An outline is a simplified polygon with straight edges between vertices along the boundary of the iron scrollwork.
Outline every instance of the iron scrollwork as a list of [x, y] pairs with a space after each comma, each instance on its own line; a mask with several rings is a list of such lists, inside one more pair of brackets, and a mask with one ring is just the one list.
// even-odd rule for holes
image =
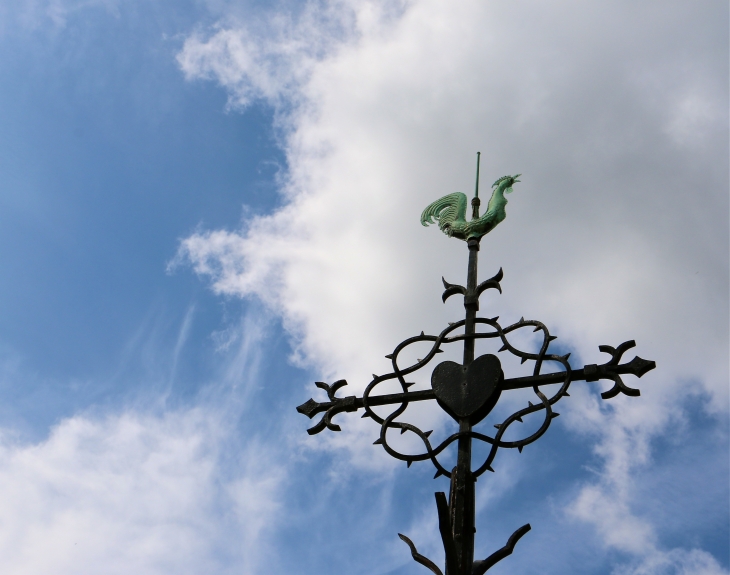
[[[430, 460], [436, 469], [435, 477], [444, 476], [451, 479], [449, 501], [443, 492], [435, 493], [440, 532], [444, 547], [447, 575], [482, 575], [497, 562], [511, 554], [518, 540], [532, 528], [524, 524], [510, 536], [506, 545], [483, 560], [474, 560], [474, 522], [475, 482], [485, 471], [494, 471], [492, 466], [499, 448], [522, 449], [542, 437], [558, 414], [554, 409], [556, 402], [569, 395], [570, 384], [577, 381], [611, 380], [614, 386], [600, 395], [606, 400], [619, 395], [638, 396], [641, 392], [624, 384], [622, 375], [630, 374], [639, 377], [656, 367], [656, 363], [637, 357], [625, 364], [620, 363], [623, 353], [635, 346], [635, 341], [627, 341], [616, 347], [601, 345], [598, 350], [611, 356], [605, 364], [589, 364], [577, 370], [571, 367], [568, 354], [549, 353], [550, 343], [556, 339], [542, 322], [522, 319], [505, 327], [499, 323], [499, 317], [477, 318], [480, 296], [488, 289], [501, 290], [502, 270], [486, 281], [477, 284], [477, 264], [480, 240], [505, 218], [506, 194], [511, 193], [518, 176], [505, 176], [496, 180], [485, 215], [479, 218], [479, 157], [477, 153], [477, 178], [471, 220], [466, 222], [467, 199], [463, 193], [453, 193], [434, 202], [421, 214], [421, 224], [426, 225], [436, 222], [447, 236], [466, 241], [469, 251], [467, 286], [452, 284], [443, 279], [443, 302], [453, 295], [463, 295], [465, 319], [451, 324], [437, 335], [421, 334], [404, 340], [386, 357], [391, 360], [392, 371], [384, 375], [373, 375], [362, 396], [337, 397], [336, 393], [348, 384], [344, 379], [330, 385], [322, 382], [315, 384], [327, 393], [328, 401], [318, 402], [311, 398], [296, 409], [311, 419], [322, 413], [321, 419], [307, 431], [311, 436], [327, 429], [337, 432], [342, 428], [331, 420], [339, 413], [364, 410], [363, 417], [369, 417], [381, 426], [376, 444], [382, 446], [388, 454], [410, 466], [413, 462]], [[460, 425], [458, 430], [434, 446], [430, 439], [431, 433], [399, 419], [411, 402], [433, 400]], [[472, 429], [491, 412], [504, 391], [528, 388], [533, 389], [536, 399], [495, 425], [496, 431], [492, 436]], [[524, 363], [534, 362], [531, 375], [505, 379], [498, 356], [490, 354], [474, 357], [476, 340], [497, 340], [501, 345], [497, 353], [508, 352]], [[405, 379], [427, 365], [449, 344], [463, 342], [463, 362], [443, 361], [432, 370], [430, 390], [410, 390], [414, 383]], [[524, 351], [509, 341], [509, 335], [527, 327], [543, 334], [537, 352]], [[389, 443], [388, 431], [414, 434], [424, 446], [420, 453], [402, 453]], [[536, 430], [518, 439], [505, 439], [506, 432], [526, 417], [540, 413], [543, 418]], [[429, 353], [411, 365], [402, 368], [397, 359], [410, 345], [431, 342]], [[436, 575], [444, 575], [439, 567], [420, 553], [408, 537], [398, 534], [410, 549], [413, 559]], [[450, 470], [439, 461], [439, 456], [452, 444], [457, 444], [457, 464]], [[489, 446], [487, 455], [477, 468], [473, 469], [472, 444], [475, 440]], [[396, 381], [400, 386], [400, 393], [374, 394], [378, 386], [387, 381]], [[382, 417], [373, 409], [380, 406], [395, 406], [388, 416]], [[555, 366], [556, 370], [543, 373], [545, 364]], [[557, 384], [550, 392], [544, 387]]]
[[[573, 370], [568, 361], [570, 354], [559, 355], [548, 353], [549, 344], [556, 339], [542, 322], [522, 319], [504, 328], [498, 322], [499, 317], [489, 318], [476, 318], [475, 323], [490, 327], [491, 331], [477, 332], [471, 336], [450, 334], [464, 326], [465, 320], [452, 323], [437, 336], [422, 333], [401, 342], [387, 358], [392, 361], [393, 371], [384, 375], [374, 376], [361, 398], [350, 396], [339, 398], [335, 396], [336, 392], [347, 384], [346, 380], [338, 380], [331, 385], [321, 382], [314, 384], [327, 392], [329, 402], [318, 402], [311, 398], [296, 410], [312, 419], [317, 413], [325, 412], [319, 422], [308, 430], [309, 435], [317, 434], [325, 429], [340, 431], [340, 426], [332, 422], [332, 416], [342, 412], [353, 412], [364, 408], [363, 417], [369, 417], [381, 425], [380, 435], [374, 444], [382, 445], [388, 454], [410, 465], [414, 462], [430, 459], [437, 470], [436, 476], [451, 477], [451, 472], [438, 461], [437, 456], [461, 437], [462, 433], [453, 433], [434, 447], [429, 440], [432, 431], [423, 431], [414, 425], [396, 420], [413, 401], [437, 399], [432, 390], [410, 391], [413, 382], [406, 381], [406, 377], [428, 365], [442, 350], [442, 346], [461, 341], [469, 337], [476, 339], [500, 338], [502, 345], [498, 352], [506, 351], [521, 359], [521, 363], [535, 361], [531, 377], [505, 379], [502, 390], [532, 387], [537, 397], [537, 402], [517, 411], [500, 423], [495, 424], [496, 434], [491, 436], [473, 431], [468, 433], [471, 438], [492, 445], [484, 462], [473, 473], [478, 477], [486, 471], [493, 471], [491, 465], [499, 448], [516, 448], [521, 452], [523, 448], [540, 438], [548, 430], [551, 420], [560, 415], [552, 407], [562, 398], [568, 396], [571, 383], [576, 380], [595, 381], [606, 379], [614, 381], [613, 387], [600, 395], [606, 400], [622, 393], [628, 396], [638, 396], [641, 392], [624, 384], [620, 375], [630, 374], [640, 377], [655, 367], [655, 363], [638, 357], [625, 364], [619, 364], [623, 353], [635, 346], [635, 341], [627, 341], [616, 347], [601, 345], [598, 350], [611, 354], [611, 359], [603, 365], [588, 364], [581, 370]], [[389, 445], [386, 434], [389, 429], [399, 429], [401, 433], [412, 432], [422, 441], [425, 451], [419, 454], [404, 454]], [[509, 441], [503, 439], [508, 428], [515, 422], [522, 423], [524, 417], [544, 410], [545, 414], [542, 424], [535, 432], [521, 439]], [[537, 354], [524, 351], [509, 342], [508, 334], [529, 327], [542, 332], [542, 341]], [[420, 342], [432, 342], [432, 347], [424, 358], [407, 367], [401, 368], [398, 364], [398, 357], [407, 347]], [[402, 390], [401, 394], [372, 395], [379, 384], [394, 379], [400, 383]], [[383, 418], [375, 412], [373, 407], [395, 403], [401, 404], [389, 415]], [[497, 275], [481, 284], [482, 291], [488, 287], [500, 288], [499, 283], [503, 276], [501, 269]], [[443, 300], [456, 293], [464, 293], [464, 287], [444, 282], [446, 288]], [[541, 374], [545, 362], [556, 362], [563, 370]], [[560, 383], [560, 387], [548, 396], [540, 390], [541, 385]]]
[[[553, 419], [560, 415], [552, 408], [561, 399], [568, 396], [571, 383], [582, 380], [590, 382], [606, 379], [613, 381], [613, 387], [601, 394], [602, 398], [609, 399], [621, 394], [638, 397], [640, 391], [625, 384], [620, 376], [629, 374], [640, 377], [655, 367], [655, 363], [636, 356], [628, 363], [620, 363], [623, 354], [635, 346], [635, 341], [627, 341], [616, 347], [601, 345], [598, 349], [611, 357], [604, 365], [589, 364], [580, 369], [573, 369], [569, 362], [570, 353], [561, 355], [549, 353], [550, 343], [557, 339], [541, 321], [522, 319], [503, 328], [497, 318], [474, 318], [474, 323], [483, 329], [472, 334], [458, 333], [465, 325], [466, 319], [452, 323], [437, 335], [421, 333], [398, 344], [392, 353], [386, 356], [392, 363], [392, 371], [383, 375], [374, 375], [360, 399], [355, 396], [337, 397], [335, 393], [347, 385], [346, 380], [339, 380], [330, 385], [318, 381], [315, 385], [326, 392], [329, 401], [318, 402], [311, 398], [296, 410], [311, 418], [323, 412], [321, 419], [307, 431], [311, 436], [325, 430], [340, 431], [341, 427], [331, 421], [337, 413], [365, 410], [362, 417], [369, 417], [380, 425], [380, 434], [374, 444], [381, 445], [388, 454], [410, 466], [413, 462], [430, 460], [436, 469], [435, 479], [440, 476], [451, 478], [453, 472], [437, 459], [447, 448], [464, 436], [490, 445], [487, 456], [471, 473], [475, 480], [486, 471], [494, 471], [492, 465], [499, 448], [522, 449], [544, 435]], [[534, 362], [531, 376], [502, 379], [496, 392], [497, 398], [502, 391], [531, 387], [537, 398], [495, 425], [496, 431], [492, 436], [472, 430], [453, 433], [436, 445], [432, 445], [430, 438], [432, 430], [424, 431], [413, 424], [397, 420], [412, 402], [434, 399], [440, 399], [434, 389], [410, 391], [414, 383], [407, 381], [407, 377], [428, 365], [446, 346], [466, 340], [496, 339], [502, 344], [498, 352], [507, 352], [519, 358], [521, 363]], [[501, 292], [500, 281], [504, 274], [501, 269], [496, 275], [478, 285], [476, 296], [468, 299], [466, 287], [443, 281], [445, 289], [442, 298], [444, 302], [452, 295], [463, 294], [466, 303], [478, 307], [480, 294], [491, 287]], [[481, 575], [497, 562], [511, 553], [516, 543], [531, 527], [527, 524], [515, 531], [505, 546], [484, 560], [474, 562], [474, 575]], [[421, 453], [402, 453], [388, 442], [388, 430], [399, 430], [401, 435], [410, 432], [420, 439], [424, 449]], [[525, 351], [510, 342], [509, 335], [525, 327], [543, 333], [538, 352]], [[503, 439], [507, 431], [514, 423], [522, 423], [526, 417], [543, 411], [543, 419], [536, 431], [514, 441]], [[431, 348], [423, 358], [406, 367], [399, 366], [398, 358], [409, 346], [431, 341]], [[398, 534], [409, 547], [414, 559], [438, 575], [442, 575], [440, 569], [431, 561], [418, 553], [414, 543], [404, 535]], [[401, 393], [374, 395], [378, 385], [394, 379], [401, 387]], [[444, 493], [437, 493], [439, 515], [448, 519]], [[398, 405], [388, 416], [382, 417], [373, 408], [386, 405]], [[541, 386], [560, 384], [552, 393], [544, 393]], [[541, 373], [547, 362], [557, 366], [557, 370]], [[491, 411], [491, 407], [484, 413], [477, 413], [477, 424]], [[443, 502], [439, 502], [439, 495], [444, 497]]]

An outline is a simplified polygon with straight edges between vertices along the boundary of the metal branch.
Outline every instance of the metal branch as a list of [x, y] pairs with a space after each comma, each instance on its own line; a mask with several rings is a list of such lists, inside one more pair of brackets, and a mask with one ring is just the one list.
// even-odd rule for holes
[[484, 560], [474, 562], [471, 575], [484, 575], [487, 570], [503, 559], [512, 554], [515, 546], [521, 537], [531, 530], [530, 524], [526, 524], [513, 533], [508, 540], [507, 544]]
[[420, 564], [424, 565], [436, 575], [443, 575], [443, 574], [436, 564], [424, 556], [419, 553], [416, 548], [412, 541], [406, 536], [399, 533], [398, 536], [402, 540], [409, 546], [413, 559]]
[[502, 292], [500, 282], [503, 278], [503, 271], [501, 267], [500, 270], [493, 277], [489, 279], [484, 281], [478, 285], [476, 289], [477, 297], [484, 291], [491, 288], [497, 289], [501, 294]]
[[460, 285], [448, 283], [442, 276], [442, 280], [445, 290], [442, 295], [442, 301], [445, 303], [448, 298], [453, 295], [460, 294], [466, 294], [466, 288]]

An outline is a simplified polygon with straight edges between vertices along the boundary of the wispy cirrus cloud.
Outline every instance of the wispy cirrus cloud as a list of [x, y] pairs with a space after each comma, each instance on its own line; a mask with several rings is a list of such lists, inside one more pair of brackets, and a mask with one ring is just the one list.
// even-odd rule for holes
[[19, 23], [22, 27], [33, 30], [50, 25], [56, 28], [61, 28], [65, 26], [69, 18], [83, 13], [89, 9], [102, 9], [113, 15], [119, 15], [119, 0], [22, 0], [15, 3], [9, 3], [0, 8], [0, 14], [3, 14], [6, 24], [12, 22]]

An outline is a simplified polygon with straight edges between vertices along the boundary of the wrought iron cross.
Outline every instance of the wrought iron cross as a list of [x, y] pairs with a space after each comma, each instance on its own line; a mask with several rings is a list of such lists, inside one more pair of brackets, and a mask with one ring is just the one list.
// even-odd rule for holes
[[[432, 216], [447, 235], [466, 240], [469, 252], [467, 287], [444, 281], [443, 301], [456, 294], [463, 295], [465, 319], [451, 324], [438, 335], [421, 334], [401, 342], [387, 358], [391, 360], [393, 372], [374, 377], [361, 396], [336, 397], [336, 392], [348, 383], [343, 379], [330, 385], [318, 381], [315, 385], [327, 393], [328, 401], [320, 402], [310, 399], [296, 409], [310, 419], [323, 412], [321, 419], [307, 431], [311, 436], [327, 429], [338, 432], [342, 429], [331, 420], [337, 413], [364, 410], [363, 417], [370, 417], [380, 425], [380, 435], [374, 444], [382, 446], [388, 454], [411, 465], [415, 461], [431, 460], [436, 469], [435, 478], [443, 475], [451, 479], [449, 498], [442, 491], [435, 494], [441, 535], [445, 552], [445, 575], [482, 575], [497, 562], [511, 554], [517, 541], [531, 529], [529, 524], [520, 527], [509, 538], [506, 545], [483, 560], [474, 561], [475, 507], [475, 482], [485, 471], [493, 471], [492, 464], [499, 448], [522, 449], [542, 436], [558, 414], [552, 408], [565, 395], [573, 381], [613, 380], [613, 386], [600, 395], [606, 400], [617, 395], [640, 396], [639, 390], [626, 386], [620, 376], [628, 374], [640, 377], [657, 366], [655, 362], [636, 357], [625, 363], [620, 363], [624, 353], [636, 345], [632, 340], [615, 347], [600, 345], [599, 350], [611, 356], [605, 364], [587, 364], [581, 369], [572, 369], [568, 361], [569, 355], [548, 354], [550, 342], [556, 339], [542, 322], [524, 319], [503, 328], [497, 318], [477, 317], [480, 295], [490, 287], [501, 291], [502, 270], [488, 280], [477, 284], [477, 262], [481, 238], [505, 218], [503, 193], [509, 193], [518, 176], [498, 179], [486, 214], [479, 219], [478, 179], [479, 167], [477, 162], [477, 182], [471, 222], [465, 222], [466, 201], [464, 194], [453, 194], [435, 202], [423, 212], [422, 223], [429, 223]], [[434, 400], [459, 424], [459, 430], [433, 447], [430, 441], [431, 433], [399, 419], [411, 402]], [[491, 412], [503, 391], [532, 387], [537, 399], [494, 426], [498, 431], [492, 436], [477, 431], [473, 428]], [[520, 358], [522, 363], [533, 361], [532, 375], [505, 379], [499, 358], [491, 353], [474, 358], [476, 339], [500, 339], [500, 352], [506, 351]], [[445, 346], [463, 341], [463, 363], [445, 361], [437, 364], [431, 375], [431, 389], [410, 392], [406, 377], [426, 366]], [[413, 432], [422, 442], [425, 450], [418, 454], [403, 454], [388, 443], [388, 431]], [[527, 327], [542, 332], [542, 342], [537, 353], [523, 351], [509, 343], [508, 334]], [[509, 427], [532, 414], [542, 415], [542, 422], [537, 431], [518, 440], [502, 439]], [[398, 356], [409, 346], [421, 342], [433, 342], [424, 358], [407, 367], [398, 366]], [[398, 535], [409, 546], [413, 559], [438, 575], [444, 575], [437, 565], [419, 553], [409, 537]], [[438, 456], [455, 441], [457, 445], [457, 464], [450, 471], [440, 463]], [[475, 467], [472, 458], [472, 441], [483, 441], [491, 446], [485, 460]], [[373, 393], [380, 383], [395, 379], [403, 390], [399, 393], [378, 395]], [[399, 406], [384, 418], [378, 415], [372, 408], [387, 405]], [[542, 386], [561, 383], [555, 394], [543, 393]], [[545, 362], [556, 363], [558, 370], [542, 373]]]

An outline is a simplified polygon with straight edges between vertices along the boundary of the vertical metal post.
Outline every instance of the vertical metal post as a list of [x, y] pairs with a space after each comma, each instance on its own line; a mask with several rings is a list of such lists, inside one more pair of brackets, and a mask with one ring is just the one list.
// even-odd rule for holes
[[[461, 418], [459, 424], [459, 431], [464, 434], [458, 441], [457, 464], [452, 473], [449, 503], [452, 532], [456, 550], [459, 569], [459, 573], [448, 573], [448, 575], [471, 575], [474, 553], [475, 513], [475, 482], [471, 472], [471, 453], [472, 441], [470, 436], [471, 424], [469, 418]], [[471, 238], [468, 242], [469, 260], [467, 284], [467, 293], [465, 299], [466, 316], [465, 325], [465, 335], [472, 335], [475, 331], [475, 320], [478, 309], [478, 300], [476, 296], [479, 240]], [[465, 368], [474, 360], [475, 342], [474, 338], [465, 338], [464, 344], [463, 364]]]

